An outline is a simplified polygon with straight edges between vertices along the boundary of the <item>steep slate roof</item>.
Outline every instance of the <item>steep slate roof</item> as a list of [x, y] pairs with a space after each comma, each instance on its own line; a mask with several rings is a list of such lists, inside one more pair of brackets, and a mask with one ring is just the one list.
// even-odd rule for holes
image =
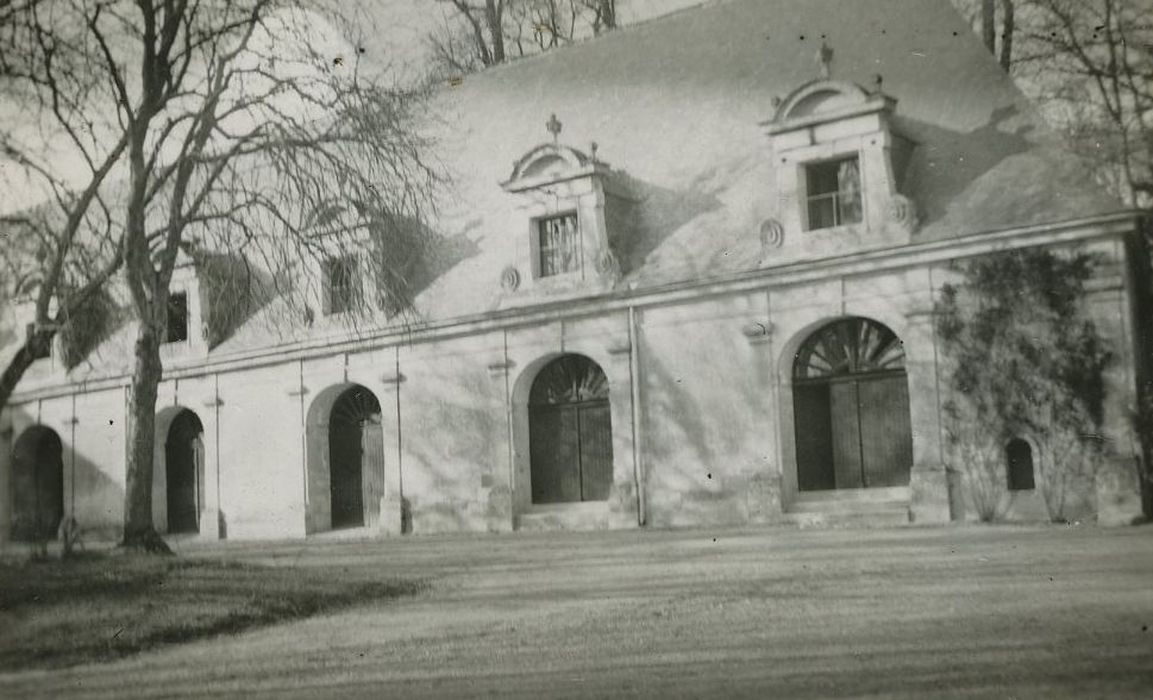
[[[418, 315], [431, 321], [481, 313], [501, 307], [500, 270], [514, 261], [517, 238], [527, 231], [515, 197], [500, 188], [516, 159], [550, 136], [543, 126], [553, 112], [565, 123], [560, 142], [588, 151], [590, 142], [599, 143], [599, 157], [630, 177], [642, 194], [634, 250], [621, 285], [638, 288], [756, 268], [760, 254], [757, 224], [777, 210], [769, 141], [759, 124], [773, 116], [773, 99], [818, 76], [816, 54], [823, 38], [834, 48], [833, 78], [869, 85], [881, 73], [885, 92], [898, 100], [894, 129], [917, 142], [902, 190], [917, 204], [923, 223], [913, 241], [938, 239], [1015, 226], [1078, 219], [1121, 209], [1088, 180], [1083, 167], [1059, 145], [1036, 113], [946, 0], [727, 0], [638, 24], [586, 42], [470, 76], [437, 97], [439, 153], [456, 178], [438, 227], [456, 252], [417, 298]], [[275, 314], [275, 301], [212, 353], [225, 353], [308, 336], [305, 329], [271, 332], [259, 317]]]
[[513, 213], [517, 201], [496, 185], [508, 176], [513, 161], [547, 136], [543, 125], [554, 111], [566, 125], [560, 141], [585, 149], [597, 141], [601, 158], [641, 183], [644, 198], [638, 236], [644, 257], [623, 282], [640, 286], [754, 268], [759, 256], [757, 224], [777, 208], [768, 140], [759, 124], [773, 115], [772, 100], [817, 77], [816, 53], [823, 36], [834, 49], [833, 77], [868, 85], [881, 73], [885, 92], [898, 100], [895, 129], [917, 142], [903, 190], [916, 203], [924, 223], [913, 240], [930, 240], [1022, 225], [1069, 220], [1118, 210], [1120, 205], [1091, 184], [1076, 159], [1062, 149], [1037, 114], [946, 0], [732, 0], [650, 21], [595, 40], [477, 75], [443, 97], [450, 132], [443, 138], [450, 162], [459, 173], [457, 205], [446, 219], [446, 231], [464, 231], [479, 243], [480, 253], [442, 276], [421, 298], [423, 311], [436, 319], [485, 310], [499, 292], [498, 271], [511, 260], [510, 239], [525, 231]]

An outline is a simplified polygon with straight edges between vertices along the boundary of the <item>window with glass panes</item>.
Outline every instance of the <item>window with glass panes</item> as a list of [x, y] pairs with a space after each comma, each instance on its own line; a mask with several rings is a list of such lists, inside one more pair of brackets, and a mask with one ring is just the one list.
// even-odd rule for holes
[[861, 182], [859, 163], [857, 156], [843, 159], [810, 165], [806, 169], [807, 181], [808, 229], [813, 230], [858, 223], [862, 220]]
[[176, 292], [169, 295], [167, 309], [167, 325], [165, 342], [170, 343], [188, 341], [188, 298], [186, 292]]
[[546, 218], [538, 220], [539, 238], [539, 249], [540, 277], [546, 277], [577, 271], [580, 266], [580, 244], [577, 216], [575, 212]]
[[355, 287], [357, 283], [355, 257], [340, 257], [327, 260], [325, 264], [325, 277], [327, 304], [326, 312], [331, 315], [343, 313], [351, 309], [353, 304]]

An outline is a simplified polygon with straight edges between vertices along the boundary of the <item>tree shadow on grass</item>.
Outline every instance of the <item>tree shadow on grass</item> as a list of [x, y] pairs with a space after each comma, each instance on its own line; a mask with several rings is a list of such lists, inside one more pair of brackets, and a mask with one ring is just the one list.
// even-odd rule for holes
[[0, 641], [0, 672], [32, 668], [55, 668], [116, 659], [161, 646], [214, 637], [411, 595], [427, 589], [428, 581], [370, 577], [344, 574], [337, 579], [325, 571], [202, 560], [180, 560], [90, 553], [75, 559], [0, 564], [0, 616], [7, 620]]

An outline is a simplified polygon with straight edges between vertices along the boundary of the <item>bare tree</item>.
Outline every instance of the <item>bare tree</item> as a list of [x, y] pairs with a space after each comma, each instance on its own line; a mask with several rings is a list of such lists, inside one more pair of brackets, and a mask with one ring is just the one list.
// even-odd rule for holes
[[[159, 350], [166, 339], [171, 282], [179, 257], [200, 250], [227, 251], [256, 262], [285, 295], [309, 299], [308, 287], [323, 284], [318, 267], [325, 262], [386, 266], [387, 237], [420, 235], [439, 180], [437, 169], [424, 161], [425, 143], [415, 122], [422, 92], [388, 85], [381, 76], [362, 73], [359, 48], [345, 39], [361, 19], [341, 4], [304, 11], [284, 0], [45, 0], [18, 18], [17, 35], [35, 50], [23, 60], [39, 65], [52, 65], [61, 53], [83, 58], [75, 78], [90, 85], [76, 105], [108, 124], [87, 137], [115, 145], [104, 148], [119, 180], [109, 191], [110, 226], [97, 237], [115, 240], [124, 266], [124, 281], [137, 327], [130, 404], [123, 546], [149, 551], [168, 551], [153, 527], [151, 500], [156, 396], [163, 369]], [[398, 283], [382, 295], [403, 301], [405, 292]], [[373, 301], [363, 295], [349, 295], [344, 303]], [[61, 120], [79, 132], [75, 116]]]
[[587, 9], [591, 16], [590, 23], [594, 34], [599, 34], [605, 31], [614, 30], [617, 26], [616, 0], [581, 0], [581, 5]]
[[[506, 60], [504, 19], [505, 9], [505, 0], [485, 0], [478, 2], [467, 0], [435, 0], [436, 2], [449, 4], [455, 9], [457, 18], [463, 21], [465, 30], [469, 37], [476, 57], [483, 68], [501, 63]], [[442, 55], [441, 44], [445, 41], [460, 43], [457, 32], [449, 23], [447, 36], [440, 33], [430, 36], [430, 41], [437, 56]], [[450, 50], [449, 54], [459, 53], [458, 48], [456, 52]], [[454, 61], [458, 66], [464, 63]]]
[[1048, 116], [1069, 135], [1071, 145], [1097, 165], [1097, 175], [1131, 206], [1147, 207], [1153, 204], [1153, 4], [1148, 0], [1030, 0], [1017, 32], [1020, 49], [1014, 65], [1025, 86], [1045, 105]]
[[76, 49], [70, 32], [50, 36], [36, 30], [38, 20], [48, 9], [46, 0], [15, 0], [0, 5], [0, 99], [5, 105], [7, 122], [22, 122], [22, 128], [0, 129], [0, 157], [21, 174], [6, 185], [35, 193], [46, 200], [36, 207], [0, 214], [0, 290], [11, 302], [29, 302], [33, 309], [20, 346], [0, 374], [0, 410], [6, 405], [21, 378], [37, 359], [48, 354], [57, 332], [76, 317], [120, 268], [124, 257], [112, 233], [117, 221], [105, 189], [128, 145], [127, 137], [87, 108], [95, 87], [84, 73], [85, 57]]
[[454, 75], [458, 75], [555, 48], [591, 34], [595, 35], [617, 28], [617, 0], [467, 0], [434, 0], [454, 10], [427, 38], [434, 64], [442, 70]]
[[997, 58], [1003, 70], [1009, 72], [1013, 62], [1013, 51], [1017, 20], [1017, 7], [1023, 0], [953, 0], [954, 4], [974, 27], [988, 51]]

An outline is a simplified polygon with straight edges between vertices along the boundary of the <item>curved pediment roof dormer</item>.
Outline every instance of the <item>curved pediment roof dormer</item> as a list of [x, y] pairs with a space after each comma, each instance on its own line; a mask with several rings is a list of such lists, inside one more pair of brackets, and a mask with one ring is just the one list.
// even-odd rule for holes
[[832, 77], [833, 49], [823, 44], [817, 57], [821, 67], [820, 77], [797, 86], [783, 99], [773, 99], [773, 117], [761, 123], [768, 133], [777, 180], [778, 217], [764, 222], [763, 234], [765, 241], [814, 255], [907, 243], [918, 224], [914, 204], [900, 192], [912, 144], [893, 129], [892, 118], [897, 100], [883, 93], [881, 76], [876, 77], [871, 88]]
[[597, 158], [597, 145], [592, 143], [589, 154], [560, 143], [561, 123], [554, 113], [545, 125], [553, 137], [552, 141], [535, 146], [515, 162], [509, 179], [500, 184], [505, 191], [516, 196], [516, 216], [528, 233], [516, 245], [516, 253], [502, 273], [501, 284], [507, 294], [520, 293], [521, 299], [534, 294], [579, 294], [611, 288], [619, 277], [620, 269], [613, 247], [626, 228], [628, 203], [614, 185], [611, 168]]
[[881, 84], [879, 75], [873, 90], [868, 90], [853, 82], [824, 78], [808, 82], [798, 87], [782, 100], [774, 101], [775, 112], [772, 119], [762, 124], [768, 128], [770, 134], [778, 133], [834, 121], [840, 121], [859, 115], [880, 112], [891, 112], [896, 103], [895, 99], [881, 92]]
[[520, 192], [595, 174], [604, 174], [608, 172], [608, 166], [596, 160], [595, 155], [591, 156], [577, 149], [557, 143], [544, 143], [533, 148], [515, 162], [510, 177], [501, 185], [505, 190], [511, 192]]

